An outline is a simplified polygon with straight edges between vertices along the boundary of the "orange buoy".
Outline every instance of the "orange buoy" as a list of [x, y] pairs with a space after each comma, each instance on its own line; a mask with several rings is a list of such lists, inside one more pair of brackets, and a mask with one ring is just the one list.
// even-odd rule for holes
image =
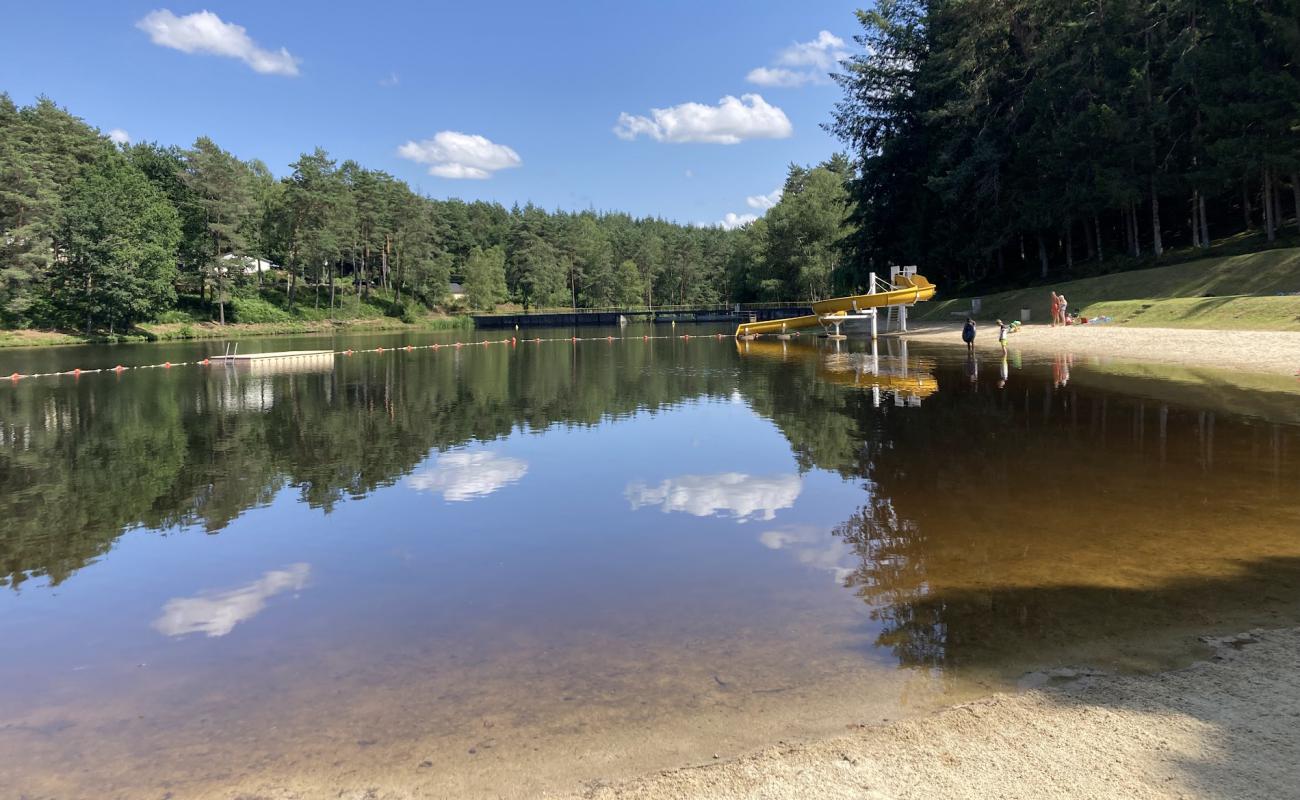
[[74, 376], [79, 376], [81, 373], [83, 371], [79, 368], [75, 368], [71, 371]]
[[516, 346], [517, 342], [516, 337], [512, 336], [510, 342], [512, 346]]
[[119, 365], [115, 366], [112, 371], [118, 373], [119, 373], [125, 370], [126, 368], [119, 364]]
[[405, 348], [405, 350], [409, 352], [410, 351], [413, 349], [412, 346], [408, 345]]
[[205, 365], [205, 366], [210, 364], [210, 360], [207, 358], [205, 358], [199, 362], [201, 365]]
[[375, 349], [375, 352], [380, 353], [384, 352], [384, 348], [382, 346]]
[[164, 362], [163, 367], [163, 368], [170, 369], [172, 365], [171, 364], [170, 362]]
[[15, 381], [19, 380], [23, 377], [19, 372], [14, 372], [9, 376], [11, 380]]

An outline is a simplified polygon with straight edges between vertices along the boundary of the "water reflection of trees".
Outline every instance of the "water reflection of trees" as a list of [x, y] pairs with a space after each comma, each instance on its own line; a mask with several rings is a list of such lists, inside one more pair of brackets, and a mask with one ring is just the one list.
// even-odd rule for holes
[[520, 345], [513, 353], [498, 347], [342, 359], [334, 372], [266, 376], [232, 372], [147, 372], [23, 384], [0, 397], [0, 584], [41, 576], [56, 584], [107, 551], [124, 529], [196, 526], [216, 533], [249, 508], [266, 504], [280, 491], [291, 486], [306, 504], [329, 511], [339, 502], [396, 482], [434, 451], [499, 438], [518, 428], [544, 429], [553, 425], [590, 425], [642, 409], [654, 411], [699, 396], [727, 397], [736, 387], [734, 356], [720, 348], [694, 347], [689, 361], [674, 354], [682, 342], [653, 342], [644, 347], [621, 347], [616, 357], [593, 346]]
[[[870, 392], [824, 379], [817, 358], [782, 360], [741, 358], [731, 343], [707, 340], [570, 346], [547, 344], [343, 358], [332, 373], [265, 376], [150, 372], [21, 385], [0, 396], [0, 581], [15, 585], [39, 575], [56, 584], [107, 551], [125, 529], [194, 526], [214, 533], [287, 488], [324, 511], [401, 479], [435, 451], [496, 439], [520, 428], [595, 424], [642, 410], [654, 412], [696, 398], [729, 398], [736, 391], [784, 434], [801, 469], [828, 469], [864, 485], [864, 507], [833, 532], [856, 550], [858, 565], [846, 583], [869, 604], [882, 629], [878, 639], [905, 663], [936, 666], [996, 657], [1010, 646], [1039, 646], [1065, 635], [1095, 636], [1117, 617], [1106, 605], [1119, 598], [1151, 619], [1174, 609], [1124, 595], [1137, 583], [1160, 580], [1161, 553], [1177, 547], [1185, 574], [1213, 573], [1229, 551], [1223, 540], [1254, 524], [1254, 549], [1281, 551], [1279, 520], [1295, 522], [1296, 429], [1144, 403], [1109, 390], [1053, 390], [1049, 374], [1020, 373], [1007, 391], [976, 390], [959, 374], [936, 369], [940, 390], [917, 408], [874, 407]], [[1067, 578], [1095, 583], [1094, 593], [1050, 593]]]
[[1291, 609], [1283, 624], [1291, 623], [1300, 600], [1295, 557], [1300, 555], [1300, 469], [1290, 458], [1300, 440], [1295, 428], [1085, 389], [1055, 390], [1044, 375], [1012, 392], [944, 392], [907, 414], [876, 414], [855, 466], [868, 485], [869, 501], [833, 532], [853, 547], [861, 564], [845, 583], [866, 601], [881, 629], [875, 643], [891, 650], [901, 663], [922, 667], [1024, 664], [1106, 638], [1120, 649], [1141, 650], [1152, 632], [1270, 614], [1269, 603]]

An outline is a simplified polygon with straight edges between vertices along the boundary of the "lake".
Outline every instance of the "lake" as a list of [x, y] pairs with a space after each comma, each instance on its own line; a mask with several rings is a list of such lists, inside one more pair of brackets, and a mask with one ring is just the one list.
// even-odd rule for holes
[[[385, 349], [290, 366], [191, 366], [6, 382], [0, 389], [0, 777], [5, 796], [62, 798], [374, 796], [527, 797], [834, 733], [1002, 690], [1066, 680], [1079, 671], [1149, 671], [1186, 664], [1203, 654], [1197, 636], [1300, 621], [1300, 401], [1293, 378], [1247, 391], [1212, 373], [1028, 356], [968, 361], [963, 349], [817, 340], [737, 342], [714, 326], [610, 329], [519, 333], [555, 340], [403, 351], [395, 347], [502, 339], [501, 331], [241, 340], [240, 350]], [[192, 361], [225, 347], [213, 342], [0, 351], [0, 374]]]

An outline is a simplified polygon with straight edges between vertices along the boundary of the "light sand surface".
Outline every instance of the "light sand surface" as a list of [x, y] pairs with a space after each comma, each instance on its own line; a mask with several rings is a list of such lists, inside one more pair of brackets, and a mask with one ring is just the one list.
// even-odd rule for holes
[[[1124, 327], [1109, 325], [1089, 325], [1052, 327], [1048, 325], [1027, 325], [1010, 338], [1010, 347], [1025, 352], [1051, 355], [1067, 353], [1074, 355], [1191, 366], [1201, 366], [1257, 372], [1294, 375], [1300, 372], [1300, 332], [1225, 331]], [[910, 341], [949, 343], [961, 347], [960, 323], [946, 324], [916, 324], [906, 337]], [[997, 326], [987, 322], [980, 322], [976, 341], [979, 350], [997, 350]]]
[[617, 785], [595, 785], [573, 798], [603, 800], [859, 798], [1296, 798], [1300, 795], [1300, 628], [1257, 632], [1210, 641], [1214, 655], [1185, 669], [1147, 676], [1076, 676], [1059, 669], [1051, 679], [1061, 685], [1002, 695], [954, 707], [927, 717], [863, 729], [844, 736], [807, 745], [772, 748], [734, 760], [676, 770]]

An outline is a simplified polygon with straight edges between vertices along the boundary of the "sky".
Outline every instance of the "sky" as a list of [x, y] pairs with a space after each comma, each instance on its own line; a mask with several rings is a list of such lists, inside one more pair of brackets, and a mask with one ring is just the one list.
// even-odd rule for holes
[[204, 134], [243, 159], [261, 158], [278, 176], [303, 152], [322, 146], [333, 156], [389, 172], [430, 197], [535, 204], [548, 209], [622, 211], [685, 223], [734, 225], [760, 214], [777, 198], [789, 163], [818, 163], [843, 146], [822, 129], [840, 92], [826, 76], [837, 59], [856, 51], [856, 2], [575, 2], [525, 3], [375, 2], [360, 4], [213, 1], [203, 4], [53, 2], [15, 4], [0, 28], [0, 88], [22, 106], [45, 94], [115, 139], [188, 145]]

